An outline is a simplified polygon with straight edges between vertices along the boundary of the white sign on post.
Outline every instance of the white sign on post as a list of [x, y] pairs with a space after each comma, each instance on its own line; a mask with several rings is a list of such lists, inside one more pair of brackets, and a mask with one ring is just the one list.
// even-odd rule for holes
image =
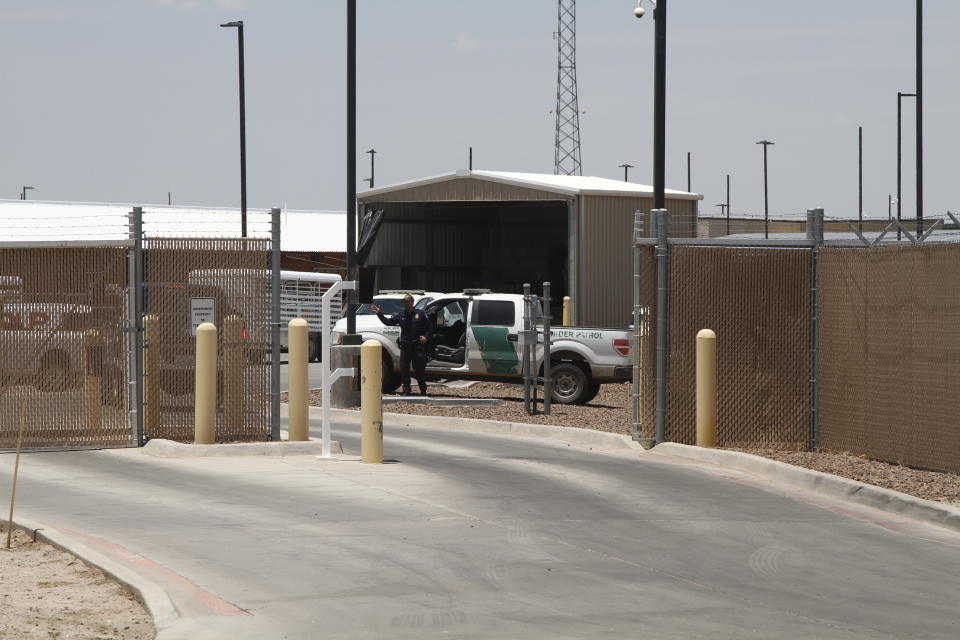
[[216, 300], [212, 297], [192, 297], [190, 306], [191, 316], [191, 336], [195, 337], [197, 333], [197, 329], [199, 325], [205, 322], [216, 324]]

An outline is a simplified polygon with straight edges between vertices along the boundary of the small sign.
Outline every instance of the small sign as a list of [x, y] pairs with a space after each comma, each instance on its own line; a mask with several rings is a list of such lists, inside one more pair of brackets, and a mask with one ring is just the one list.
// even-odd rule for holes
[[212, 297], [192, 297], [190, 306], [191, 314], [191, 336], [195, 337], [197, 333], [197, 329], [199, 325], [205, 322], [216, 323], [216, 300]]

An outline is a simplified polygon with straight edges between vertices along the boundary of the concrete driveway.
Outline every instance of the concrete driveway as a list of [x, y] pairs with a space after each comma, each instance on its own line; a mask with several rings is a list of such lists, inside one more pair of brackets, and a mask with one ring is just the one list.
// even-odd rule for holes
[[[319, 461], [311, 457], [161, 460], [130, 450], [28, 454], [23, 459], [18, 514], [88, 538], [91, 545], [120, 549], [133, 569], [162, 582], [185, 620], [159, 638], [377, 638], [388, 637], [565, 638], [610, 637], [691, 638], [955, 638], [960, 634], [960, 537], [935, 527], [808, 494], [792, 497], [749, 476], [631, 454], [597, 453], [549, 441], [421, 428], [399, 428], [386, 425], [388, 465], [367, 465], [351, 460]], [[342, 425], [333, 434], [350, 451], [360, 446], [355, 428]], [[0, 454], [0, 491], [7, 492], [14, 457]]]

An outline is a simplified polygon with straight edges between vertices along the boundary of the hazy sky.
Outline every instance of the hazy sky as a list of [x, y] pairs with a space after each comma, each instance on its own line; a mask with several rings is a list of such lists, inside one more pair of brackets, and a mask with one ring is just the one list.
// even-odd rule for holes
[[[217, 25], [238, 18], [246, 23], [249, 206], [344, 209], [345, 0], [0, 0], [0, 124], [0, 197], [16, 198], [22, 184], [36, 185], [31, 199], [163, 203], [171, 190], [175, 204], [239, 205], [236, 34]], [[896, 92], [914, 90], [914, 3], [907, 0], [671, 0], [668, 43], [668, 187], [686, 188], [686, 151], [693, 152], [693, 190], [704, 193], [703, 212], [724, 199], [724, 173], [732, 174], [734, 211], [762, 210], [762, 137], [777, 143], [770, 150], [770, 198], [772, 212], [793, 212], [824, 205], [828, 215], [857, 215], [857, 125], [865, 127], [865, 207], [868, 214], [886, 215], [887, 194], [895, 191]], [[552, 173], [556, 66], [556, 0], [359, 0], [358, 180], [368, 176], [366, 149], [376, 147], [378, 186], [467, 167], [467, 146], [474, 145], [475, 168]], [[653, 20], [633, 18], [633, 0], [581, 0], [578, 4], [578, 65], [584, 175], [622, 177], [620, 163], [631, 162], [634, 181], [650, 183]], [[960, 137], [957, 126], [960, 2], [926, 2], [925, 139], [927, 216], [960, 206], [954, 181]], [[905, 101], [904, 212], [913, 212], [913, 104]]]

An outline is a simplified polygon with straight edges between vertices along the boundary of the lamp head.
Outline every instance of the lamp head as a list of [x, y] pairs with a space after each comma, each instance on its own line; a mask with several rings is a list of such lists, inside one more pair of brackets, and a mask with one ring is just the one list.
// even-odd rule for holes
[[220, 24], [220, 27], [238, 27], [238, 28], [243, 26], [243, 21], [233, 21], [226, 23]]

